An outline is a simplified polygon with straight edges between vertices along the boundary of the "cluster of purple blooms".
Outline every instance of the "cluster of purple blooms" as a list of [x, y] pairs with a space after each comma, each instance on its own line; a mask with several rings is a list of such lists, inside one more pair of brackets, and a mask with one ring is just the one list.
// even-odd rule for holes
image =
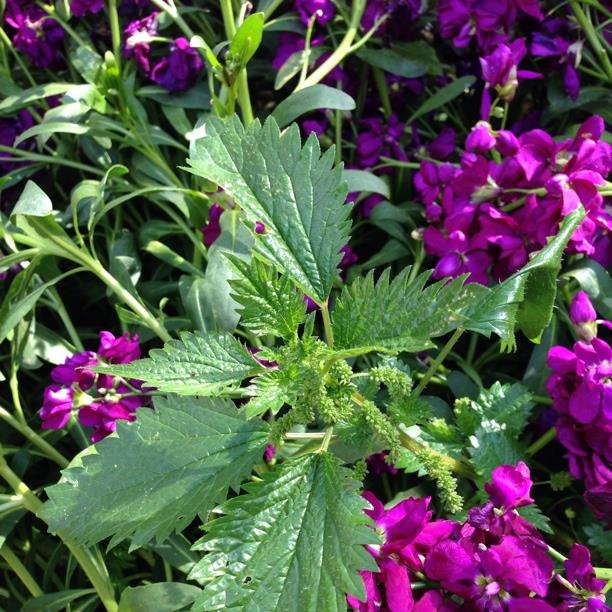
[[[133, 57], [143, 74], [153, 82], [170, 92], [177, 92], [187, 90], [195, 84], [203, 69], [203, 61], [196, 49], [192, 48], [186, 38], [181, 37], [163, 44], [168, 45], [168, 53], [152, 62], [151, 53], [151, 43], [158, 38], [158, 21], [159, 13], [153, 12], [145, 17], [129, 22], [124, 31], [126, 39], [123, 52], [128, 59]], [[32, 65], [42, 68], [54, 68], [62, 65], [63, 61], [61, 51], [65, 33], [60, 23], [35, 3], [28, 0], [7, 0], [4, 21], [9, 26], [12, 42], [15, 48], [27, 56]], [[104, 0], [72, 0], [70, 4], [72, 16], [79, 18], [100, 13], [104, 8]], [[123, 3], [122, 8], [128, 9], [128, 13], [148, 7], [148, 0], [138, 0]]]
[[78, 411], [78, 420], [83, 426], [95, 428], [91, 437], [92, 442], [97, 442], [115, 431], [117, 420], [135, 421], [135, 411], [144, 405], [148, 399], [146, 395], [139, 393], [142, 389], [140, 382], [133, 380], [125, 381], [114, 376], [92, 372], [91, 367], [106, 364], [122, 364], [129, 363], [140, 357], [140, 349], [137, 336], [131, 337], [126, 333], [117, 338], [110, 331], [101, 331], [99, 335], [100, 343], [97, 352], [87, 351], [77, 353], [53, 369], [50, 376], [55, 383], [47, 386], [44, 392], [43, 405], [39, 413], [43, 429], [60, 429], [66, 426], [72, 413]]
[[[366, 593], [365, 603], [352, 596], [348, 598], [349, 606], [361, 612], [422, 612], [470, 610], [480, 612], [542, 612], [587, 610], [592, 612], [609, 610], [601, 593], [606, 581], [596, 579], [588, 549], [580, 544], [574, 544], [565, 563], [565, 575], [556, 572], [541, 533], [516, 512], [516, 508], [534, 503], [530, 493], [532, 483], [529, 468], [520, 461], [516, 466], [502, 465], [493, 470], [491, 481], [484, 486], [490, 500], [482, 506], [471, 508], [464, 523], [444, 519], [432, 520], [433, 512], [428, 509], [431, 498], [407, 498], [387, 510], [371, 491], [363, 494], [372, 507], [365, 511], [374, 522], [382, 541], [380, 545], [366, 547], [378, 564], [378, 572], [361, 571]], [[412, 589], [414, 579], [422, 585], [426, 581], [427, 587]]]
[[574, 478], [583, 481], [585, 488], [585, 499], [597, 517], [612, 527], [612, 347], [604, 340], [598, 337], [598, 324], [612, 329], [611, 321], [598, 320], [596, 312], [586, 294], [580, 290], [575, 297], [570, 308], [570, 317], [579, 339], [571, 350], [562, 346], [552, 347], [548, 354], [548, 365], [553, 370], [546, 386], [553, 401], [553, 407], [559, 415], [556, 424], [558, 441], [566, 448], [570, 472]]
[[460, 165], [423, 161], [414, 181], [425, 205], [425, 213], [430, 226], [424, 231], [423, 238], [427, 252], [439, 258], [434, 274], [438, 278], [468, 273], [470, 281], [487, 284], [491, 276], [497, 280], [506, 278], [526, 263], [531, 252], [544, 248], [548, 237], [555, 234], [562, 219], [582, 203], [588, 215], [570, 239], [568, 253], [581, 253], [594, 259], [604, 266], [612, 265], [612, 245], [609, 232], [612, 228], [612, 216], [598, 187], [606, 184], [605, 178], [612, 169], [612, 147], [601, 139], [604, 129], [604, 120], [595, 115], [583, 123], [575, 137], [557, 143], [551, 135], [540, 129], [530, 130], [518, 136], [507, 130], [494, 131], [488, 122], [480, 121], [467, 137]]

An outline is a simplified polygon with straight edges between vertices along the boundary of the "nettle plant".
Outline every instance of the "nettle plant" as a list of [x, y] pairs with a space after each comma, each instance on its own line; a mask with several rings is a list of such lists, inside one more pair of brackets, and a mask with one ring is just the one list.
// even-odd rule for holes
[[[249, 236], [251, 255], [227, 254], [232, 266], [231, 294], [240, 315], [240, 332], [184, 332], [145, 358], [125, 365], [100, 365], [94, 370], [128, 380], [139, 379], [154, 397], [154, 409], [139, 409], [135, 423], [119, 422], [116, 433], [77, 455], [54, 486], [47, 489], [49, 499], [39, 513], [51, 530], [85, 546], [110, 538], [111, 548], [127, 539], [132, 550], [182, 530], [199, 516], [205, 534], [194, 546], [203, 555], [188, 576], [204, 586], [193, 607], [200, 610], [345, 610], [347, 593], [363, 599], [364, 589], [358, 569], [376, 571], [376, 564], [364, 546], [379, 543], [379, 535], [363, 511], [368, 504], [359, 494], [367, 455], [388, 449], [390, 459], [408, 471], [420, 471], [436, 481], [441, 503], [449, 512], [459, 513], [466, 490], [476, 494], [495, 466], [519, 458], [506, 453], [524, 426], [531, 406], [528, 393], [519, 385], [495, 385], [476, 400], [457, 401], [453, 423], [436, 415], [436, 405], [421, 394], [463, 331], [499, 336], [505, 348], [512, 350], [517, 329], [536, 340], [551, 318], [560, 261], [565, 245], [583, 217], [583, 209], [570, 213], [556, 236], [517, 273], [492, 288], [464, 282], [464, 278], [429, 283], [431, 273], [408, 268], [392, 279], [389, 270], [356, 279], [335, 293], [342, 247], [348, 242], [351, 230], [342, 165], [334, 163], [334, 149], [322, 153], [314, 134], [303, 145], [296, 124], [282, 132], [273, 118], [244, 127], [236, 115], [225, 119], [208, 118], [191, 147], [188, 169], [221, 188], [236, 205], [235, 220]], [[435, 348], [438, 339], [451, 334], [417, 384], [402, 355]], [[16, 222], [25, 237], [38, 234], [57, 246], [62, 238], [50, 236], [50, 224], [18, 208]], [[306, 295], [317, 305], [308, 313]], [[457, 477], [465, 488], [459, 496]]]

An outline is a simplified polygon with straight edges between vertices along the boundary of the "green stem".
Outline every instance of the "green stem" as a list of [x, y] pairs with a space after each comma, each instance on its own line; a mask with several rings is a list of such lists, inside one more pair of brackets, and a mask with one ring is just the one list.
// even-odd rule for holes
[[[108, 612], [117, 612], [118, 606], [115, 600], [114, 590], [106, 572], [97, 564], [91, 551], [81, 548], [72, 539], [61, 532], [57, 534], [67, 547], [78, 562], [98, 594], [102, 604]], [[22, 480], [11, 470], [3, 456], [0, 453], [0, 477], [4, 479], [22, 499], [25, 508], [37, 516], [44, 505]]]
[[328, 449], [331, 440], [333, 435], [334, 427], [330, 426], [326, 428], [324, 437], [322, 441], [321, 445], [319, 449], [319, 452], [326, 452]]
[[0, 549], [0, 555], [7, 563], [11, 569], [17, 576], [33, 597], [41, 597], [44, 593], [30, 573], [20, 560], [9, 547], [6, 543]]
[[575, 16], [577, 21], [584, 32], [596, 56], [599, 60], [609, 82], [612, 82], [612, 64], [609, 57], [600, 40], [591, 22], [585, 13], [577, 0], [569, 0], [569, 4]]
[[441, 350], [428, 369], [423, 378], [413, 392], [412, 396], [416, 398], [420, 395], [430, 380], [444, 360], [448, 355], [456, 343], [464, 332], [464, 328], [457, 328], [451, 337]]
[[380, 68], [376, 68], [372, 68], [372, 72], [379, 94], [383, 108], [385, 118], [389, 118], [392, 113], [392, 109], [387, 85], [384, 74]]
[[325, 303], [320, 305], [320, 308], [322, 316], [326, 341], [329, 346], [333, 347], [334, 342], [333, 329], [331, 322], [330, 315], [327, 303]]
[[[242, 118], [245, 125], [249, 125], [254, 119], [251, 103], [246, 68], [242, 68], [237, 79], [237, 97], [242, 113]], [[232, 4], [231, 0], [220, 0], [222, 14], [226, 35], [229, 41], [233, 39], [236, 33], [236, 25], [234, 17]]]
[[27, 151], [8, 146], [0, 145], [0, 152], [10, 153], [13, 156], [19, 158], [24, 158], [25, 161], [34, 162], [39, 162], [45, 164], [55, 164], [62, 165], [86, 172], [102, 177], [105, 175], [105, 172], [94, 167], [60, 157], [56, 157], [48, 155], [34, 154]]
[[611, 580], [612, 578], [612, 568], [599, 567], [595, 567], [593, 568], [596, 574], [597, 578], [607, 580]]
[[[366, 6], [366, 0], [355, 0], [353, 3], [351, 18], [347, 32], [338, 46], [330, 56], [307, 78], [297, 85], [296, 91], [312, 86], [318, 83], [338, 65], [353, 51], [352, 46], [354, 40], [359, 30], [361, 18]], [[227, 0], [222, 0], [222, 3]]]
[[548, 554], [554, 559], [558, 561], [563, 562], [567, 561], [567, 557], [566, 557], [550, 546], [548, 546]]
[[117, 6], [117, 0], [108, 0], [108, 11], [111, 30], [113, 53], [120, 75], [121, 73], [121, 31]]
[[99, 277], [125, 304], [131, 308], [134, 313], [138, 315], [145, 324], [161, 339], [166, 343], [172, 338], [165, 328], [149, 311], [143, 304], [120, 284], [115, 277], [111, 274], [96, 260], [88, 258], [87, 264], [91, 271]]
[[0, 406], [0, 418], [21, 434], [31, 443], [38, 448], [48, 457], [62, 468], [68, 467], [68, 460], [43, 438], [39, 435], [26, 424], [19, 421], [4, 408]]
[[526, 455], [533, 456], [552, 441], [555, 439], [557, 431], [555, 427], [552, 427], [530, 445], [526, 450]]
[[79, 335], [75, 328], [58, 291], [57, 291], [55, 287], [49, 287], [48, 292], [51, 298], [52, 299], [58, 315], [64, 325], [73, 345], [78, 352], [82, 352], [85, 350]]

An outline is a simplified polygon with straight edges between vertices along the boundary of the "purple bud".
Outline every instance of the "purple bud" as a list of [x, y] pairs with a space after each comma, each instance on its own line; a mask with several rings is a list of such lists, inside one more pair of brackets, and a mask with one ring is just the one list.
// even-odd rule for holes
[[534, 500], [529, 497], [531, 487], [533, 483], [530, 477], [530, 472], [528, 466], [523, 462], [518, 462], [516, 466], [510, 465], [503, 465], [499, 466], [492, 471], [492, 481], [485, 484], [485, 489], [494, 505], [498, 508], [510, 509], [531, 504]]
[[466, 150], [474, 152], [484, 153], [490, 150], [495, 146], [496, 142], [494, 135], [492, 133], [490, 124], [485, 121], [479, 121], [472, 129], [465, 142]]
[[262, 222], [258, 221], [255, 224], [255, 232], [258, 234], [265, 234], [266, 230], [265, 226]]
[[597, 314], [588, 296], [584, 291], [580, 290], [575, 296], [570, 306], [569, 315], [575, 330], [579, 337], [589, 344], [597, 335]]
[[73, 394], [72, 389], [53, 384], [45, 388], [44, 394], [43, 405], [39, 414], [42, 421], [42, 429], [60, 429], [65, 426], [69, 419], [73, 404]]

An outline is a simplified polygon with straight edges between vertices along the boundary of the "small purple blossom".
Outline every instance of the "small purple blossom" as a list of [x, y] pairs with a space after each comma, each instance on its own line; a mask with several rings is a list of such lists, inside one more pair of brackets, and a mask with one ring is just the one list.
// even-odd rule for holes
[[158, 30], [158, 12], [154, 12], [149, 15], [141, 19], [130, 22], [124, 30], [125, 36], [124, 54], [126, 58], [134, 58], [139, 67], [141, 68], [145, 75], [149, 75], [150, 71], [150, 56], [151, 50], [150, 43], [153, 37], [157, 36]]
[[193, 86], [201, 73], [203, 66], [203, 62], [198, 51], [190, 46], [189, 42], [185, 37], [180, 37], [170, 46], [170, 54], [166, 57], [162, 58], [153, 68], [151, 72], [151, 80], [165, 89], [170, 92], [178, 92], [186, 90]]
[[98, 13], [104, 9], [104, 0], [71, 0], [70, 6], [73, 17], [82, 17], [88, 14], [94, 14]]
[[336, 12], [335, 4], [330, 0], [295, 0], [296, 9], [304, 26], [309, 26], [310, 19], [314, 16], [317, 23], [324, 25], [333, 19]]
[[526, 505], [532, 504], [534, 500], [529, 496], [531, 487], [534, 484], [530, 477], [530, 471], [527, 465], [522, 462], [518, 462], [516, 466], [508, 465], [502, 465], [495, 468], [492, 473], [492, 481], [485, 484], [485, 490], [489, 495], [494, 505], [499, 508], [510, 509]]
[[209, 208], [209, 222], [202, 228], [203, 240], [206, 247], [210, 247], [217, 239], [221, 233], [220, 218], [224, 210], [220, 205], [215, 203]]
[[266, 227], [262, 222], [258, 221], [255, 224], [255, 233], [261, 235], [266, 233]]
[[570, 319], [576, 331], [582, 340], [589, 343], [593, 338], [597, 336], [597, 314], [588, 296], [584, 291], [580, 290], [576, 294], [573, 299], [569, 310]]

